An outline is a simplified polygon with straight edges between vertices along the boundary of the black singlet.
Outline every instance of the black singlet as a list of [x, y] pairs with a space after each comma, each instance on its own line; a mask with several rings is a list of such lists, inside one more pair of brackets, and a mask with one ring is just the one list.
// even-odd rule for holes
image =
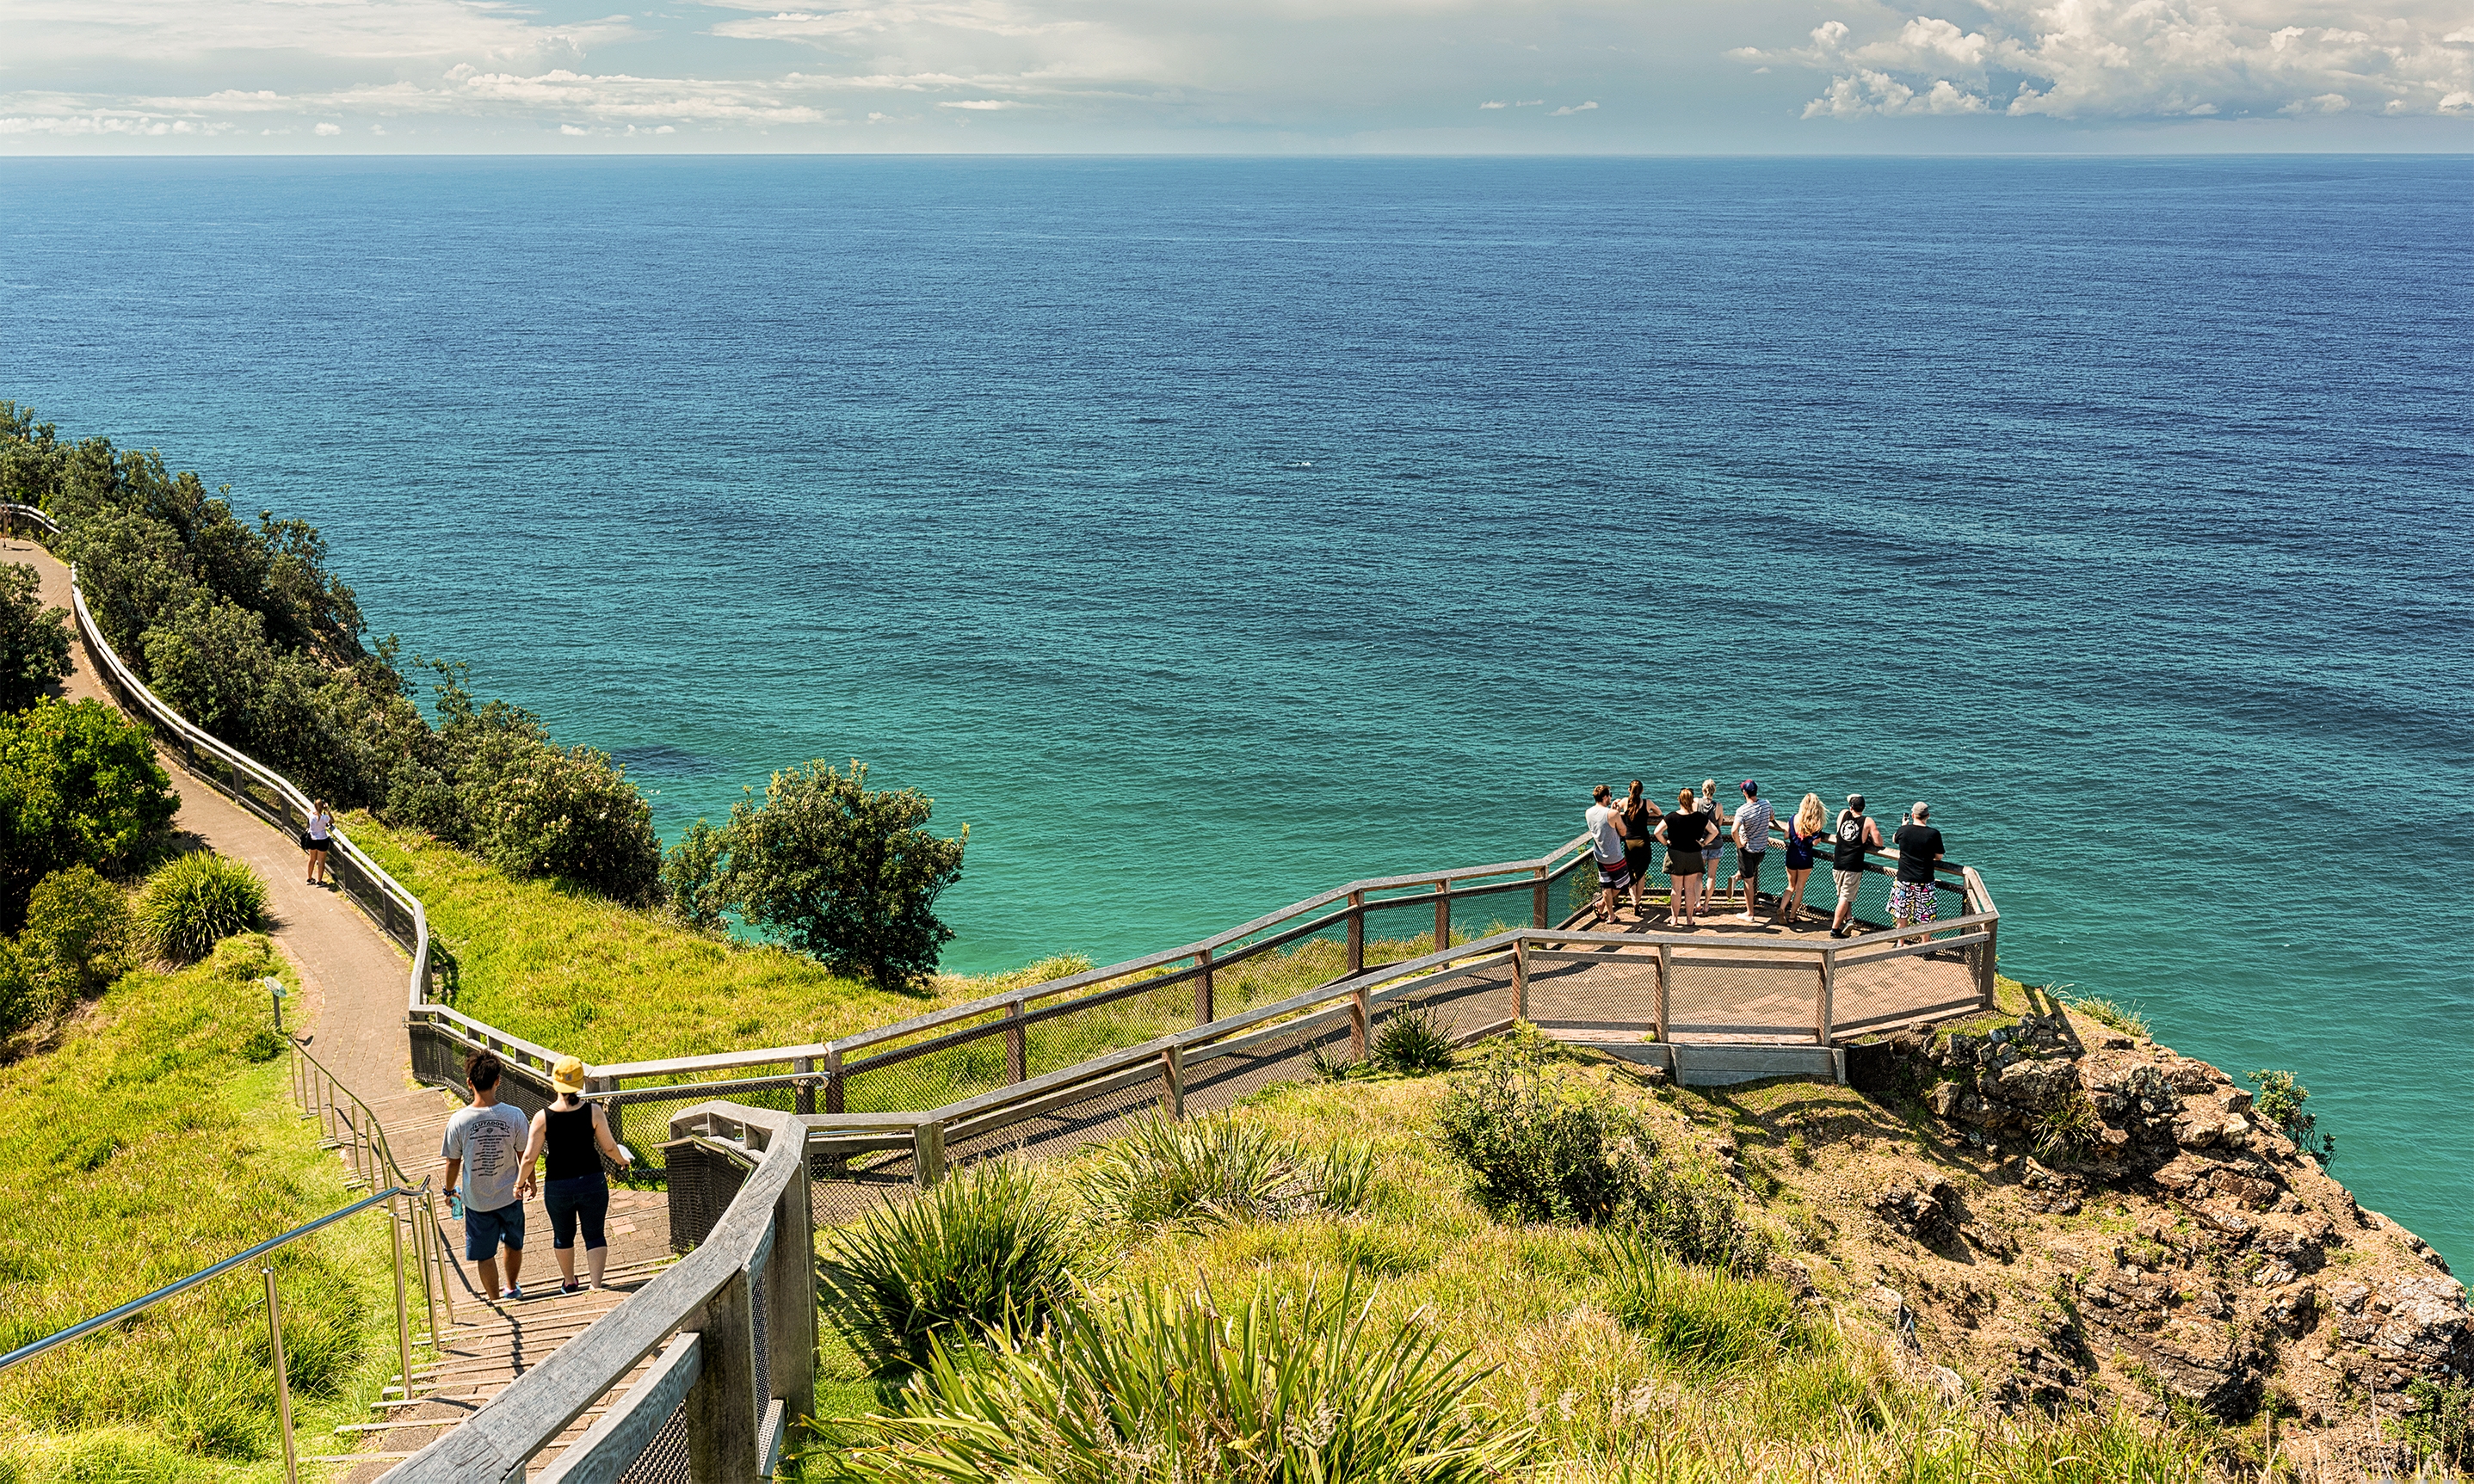
[[587, 1105], [570, 1111], [553, 1106], [546, 1112], [546, 1180], [555, 1181], [597, 1175], [602, 1172], [594, 1137], [592, 1107]]
[[1862, 869], [1866, 854], [1866, 832], [1867, 817], [1855, 814], [1851, 811], [1843, 811], [1836, 826], [1833, 849], [1833, 869], [1841, 871], [1855, 871]]

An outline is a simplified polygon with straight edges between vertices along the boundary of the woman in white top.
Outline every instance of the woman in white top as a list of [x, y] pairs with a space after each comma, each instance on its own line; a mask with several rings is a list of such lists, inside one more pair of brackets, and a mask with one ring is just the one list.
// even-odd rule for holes
[[328, 885], [326, 871], [333, 823], [331, 814], [323, 801], [313, 800], [311, 813], [303, 831], [302, 842], [307, 857], [306, 885]]

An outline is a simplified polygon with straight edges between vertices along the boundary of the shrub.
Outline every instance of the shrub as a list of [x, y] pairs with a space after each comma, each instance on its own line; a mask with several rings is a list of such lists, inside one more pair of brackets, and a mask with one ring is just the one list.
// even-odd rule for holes
[[1637, 1240], [1687, 1262], [1747, 1274], [1765, 1269], [1771, 1251], [1771, 1238], [1748, 1220], [1734, 1193], [1714, 1178], [1693, 1179], [1666, 1162], [1645, 1161], [1637, 1170], [1637, 1179], [1622, 1218]]
[[727, 832], [699, 818], [664, 855], [661, 868], [662, 887], [674, 915], [691, 926], [709, 932], [721, 929], [728, 905], [720, 878], [727, 845]]
[[12, 563], [0, 566], [0, 712], [17, 711], [30, 706], [71, 671], [67, 610], [41, 605], [38, 576], [30, 565]]
[[43, 1007], [43, 993], [33, 965], [22, 951], [8, 939], [0, 938], [0, 1041], [4, 1041], [38, 1018]]
[[458, 790], [473, 850], [510, 874], [549, 876], [579, 884], [621, 903], [648, 904], [660, 890], [661, 848], [651, 826], [649, 803], [607, 754], [584, 746], [566, 750], [537, 743], [505, 759], [505, 766]]
[[1384, 1069], [1410, 1076], [1448, 1069], [1454, 1062], [1453, 1041], [1433, 1009], [1426, 1007], [1397, 1010], [1385, 1018], [1370, 1041], [1370, 1061]]
[[1485, 1377], [1413, 1324], [1383, 1339], [1370, 1330], [1367, 1310], [1346, 1287], [1287, 1303], [1258, 1290], [1239, 1311], [1223, 1310], [1207, 1293], [1187, 1297], [1147, 1288], [1093, 1315], [1067, 1313], [1049, 1335], [1002, 1345], [991, 1356], [958, 1355], [940, 1347], [918, 1383], [900, 1394], [893, 1415], [841, 1424], [839, 1469], [861, 1480], [1039, 1479], [1054, 1484], [1119, 1484], [1129, 1479], [1261, 1484], [1477, 1484], [1508, 1477], [1527, 1459], [1531, 1432], [1489, 1419], [1470, 1403], [1471, 1389]]
[[246, 864], [205, 851], [182, 856], [156, 871], [144, 884], [135, 913], [141, 939], [158, 957], [177, 963], [194, 962], [209, 954], [221, 940], [256, 927], [266, 905], [266, 887]]
[[2407, 1394], [2413, 1408], [2399, 1419], [2406, 1436], [2424, 1451], [2460, 1470], [2474, 1469], [2474, 1383], [2454, 1380], [2444, 1385], [2418, 1378], [2408, 1383]]
[[1602, 1249], [1610, 1274], [1609, 1309], [1620, 1323], [1640, 1334], [1652, 1354], [1670, 1364], [1693, 1370], [1727, 1370], [1810, 1347], [1817, 1333], [1802, 1317], [1792, 1295], [1777, 1281], [1736, 1276], [1717, 1269], [1686, 1267], [1657, 1246], [1626, 1236], [1608, 1239]]
[[2050, 1162], [2080, 1159], [2092, 1151], [2099, 1141], [2104, 1125], [2097, 1109], [2083, 1088], [2074, 1088], [2063, 1101], [2036, 1117], [2031, 1128], [2036, 1157]]
[[156, 850], [178, 806], [168, 777], [155, 758], [150, 732], [97, 700], [65, 703], [46, 698], [15, 715], [0, 715], [0, 931], [12, 930], [23, 922], [30, 893], [43, 877], [76, 866], [117, 872], [133, 868]]
[[2332, 1161], [2336, 1142], [2332, 1135], [2316, 1134], [2316, 1115], [2306, 1112], [2303, 1105], [2311, 1095], [2291, 1071], [2261, 1068], [2244, 1076], [2257, 1089], [2255, 1104], [2256, 1111], [2323, 1167]]
[[954, 935], [934, 913], [935, 898], [960, 875], [967, 834], [945, 840], [924, 830], [934, 802], [910, 790], [868, 791], [865, 766], [855, 759], [845, 774], [817, 759], [805, 768], [774, 773], [762, 807], [742, 801], [732, 812], [722, 890], [747, 922], [839, 971], [868, 978], [885, 988], [902, 988], [934, 970], [942, 945]]
[[1363, 1201], [1370, 1181], [1371, 1154], [1362, 1146], [1340, 1140], [1319, 1155], [1309, 1155], [1295, 1141], [1224, 1113], [1181, 1122], [1155, 1115], [1136, 1121], [1130, 1133], [1104, 1147], [1079, 1182], [1085, 1198], [1108, 1220], [1134, 1228], [1182, 1227], [1188, 1230], [1236, 1221], [1287, 1219], [1317, 1209], [1349, 1209]]
[[933, 1343], [968, 1344], [992, 1331], [1024, 1332], [1043, 1327], [1073, 1301], [1075, 1245], [1068, 1216], [1020, 1167], [994, 1162], [960, 1172], [907, 1204], [885, 1209], [827, 1235], [816, 1258], [820, 1304], [828, 1321], [879, 1377], [896, 1377], [928, 1364]]
[[1439, 1113], [1443, 1148], [1469, 1172], [1472, 1197], [1493, 1215], [1528, 1222], [1568, 1222], [1592, 1225], [1613, 1220], [1629, 1205], [1639, 1184], [1638, 1171], [1651, 1147], [1636, 1117], [1604, 1098], [1568, 1087], [1551, 1064], [1516, 1053], [1493, 1055], [1454, 1080]]
[[109, 985], [132, 966], [135, 934], [127, 894], [85, 866], [76, 866], [45, 877], [31, 895], [25, 929], [19, 940], [45, 989], [45, 1010], [55, 1012]]

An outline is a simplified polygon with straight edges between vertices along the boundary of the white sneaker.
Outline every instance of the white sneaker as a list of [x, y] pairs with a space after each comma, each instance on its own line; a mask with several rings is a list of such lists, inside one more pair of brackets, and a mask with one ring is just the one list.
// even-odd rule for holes
[[524, 1296], [519, 1285], [510, 1285], [502, 1290], [500, 1296], [501, 1300], [521, 1302]]

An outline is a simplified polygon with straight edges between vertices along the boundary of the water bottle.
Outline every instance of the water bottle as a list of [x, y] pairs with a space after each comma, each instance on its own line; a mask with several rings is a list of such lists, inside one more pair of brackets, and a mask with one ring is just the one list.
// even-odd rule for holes
[[459, 1192], [449, 1190], [448, 1198], [449, 1219], [462, 1220], [465, 1213], [462, 1200]]

